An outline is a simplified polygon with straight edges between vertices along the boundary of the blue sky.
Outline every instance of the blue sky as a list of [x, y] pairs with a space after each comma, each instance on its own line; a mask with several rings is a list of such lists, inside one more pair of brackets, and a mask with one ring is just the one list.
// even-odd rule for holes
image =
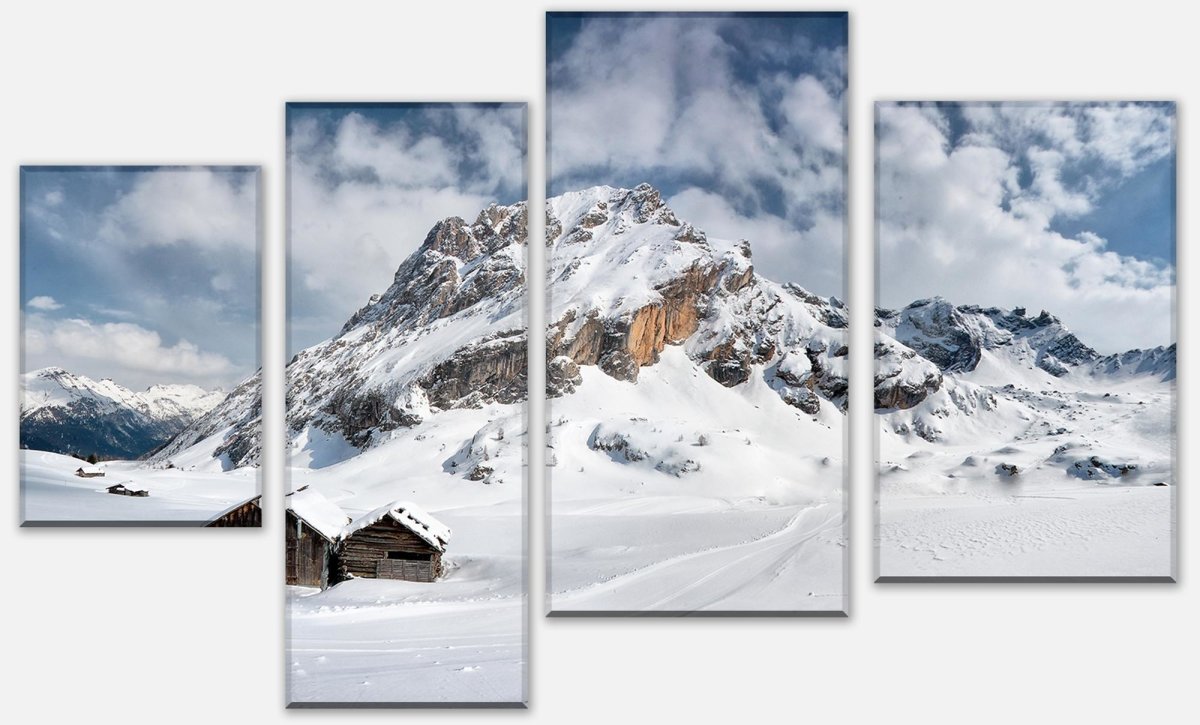
[[795, 281], [820, 294], [843, 294], [845, 186], [844, 166], [847, 17], [845, 13], [645, 14], [613, 13], [549, 13], [547, 18], [548, 168], [550, 195], [598, 184], [631, 187], [645, 181], [659, 188], [677, 213], [714, 237], [750, 239], [759, 269], [769, 269], [777, 281]]
[[244, 167], [24, 167], [21, 174], [22, 309], [25, 317], [24, 368], [30, 370], [53, 365], [96, 378], [108, 377], [135, 390], [157, 383], [193, 383], [208, 387], [231, 387], [257, 367], [258, 325], [257, 169]]
[[353, 313], [374, 294], [386, 291], [398, 266], [419, 246], [434, 223], [452, 215], [472, 220], [490, 203], [509, 204], [526, 199], [526, 109], [525, 104], [300, 103], [287, 105], [287, 131], [289, 214], [289, 348], [292, 353], [333, 336]]
[[882, 103], [877, 106], [877, 193], [879, 304], [895, 308], [922, 297], [940, 295], [956, 303], [1044, 309], [1059, 317], [1087, 343], [1105, 353], [1171, 343], [1175, 281], [1175, 105], [1161, 102], [971, 103]]
[[[1079, 187], [1090, 186], [1091, 209], [1083, 214], [1059, 215], [1050, 221], [1050, 229], [1071, 237], [1088, 230], [1106, 239], [1108, 249], [1142, 259], [1168, 262], [1174, 259], [1174, 194], [1175, 174], [1174, 155], [1170, 154], [1139, 166], [1128, 175], [1112, 172], [1103, 161], [1090, 154], [1082, 154], [1066, 165], [1061, 174], [1065, 185]], [[964, 108], [994, 105], [983, 103], [966, 104], [950, 103], [937, 105], [949, 122], [948, 141], [955, 145], [971, 142], [972, 126], [963, 113]], [[1033, 172], [1028, 156], [1022, 153], [1021, 147], [1010, 148], [1020, 185], [1026, 187], [1032, 182]], [[1036, 146], [1054, 147], [1051, 140], [1028, 134], [1025, 149]], [[1147, 103], [1140, 107], [1169, 110], [1169, 104]], [[1096, 104], [1074, 104], [1076, 113]], [[1004, 104], [1009, 105], [1032, 105], [1035, 109], [1045, 104]]]

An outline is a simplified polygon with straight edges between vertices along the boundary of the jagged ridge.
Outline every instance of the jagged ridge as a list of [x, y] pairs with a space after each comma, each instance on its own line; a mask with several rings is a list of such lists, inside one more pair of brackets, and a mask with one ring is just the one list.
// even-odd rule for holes
[[142, 392], [134, 392], [108, 379], [97, 381], [54, 366], [22, 375], [21, 447], [72, 455], [96, 455], [104, 459], [137, 458], [161, 446], [211, 408], [225, 395], [220, 391], [208, 391], [193, 385], [155, 385]]

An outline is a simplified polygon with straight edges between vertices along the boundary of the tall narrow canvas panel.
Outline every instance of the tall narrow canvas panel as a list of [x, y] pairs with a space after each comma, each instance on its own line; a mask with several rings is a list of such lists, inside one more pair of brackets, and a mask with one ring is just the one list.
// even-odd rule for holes
[[526, 198], [526, 109], [524, 104], [295, 104], [287, 105], [289, 341], [286, 464], [287, 697], [290, 707], [454, 705], [520, 706], [526, 701], [525, 514], [523, 467], [527, 383], [525, 303]]
[[876, 106], [878, 267], [875, 321], [875, 422], [878, 439], [878, 573], [883, 580], [966, 579], [1172, 580], [1175, 573], [1175, 171], [1175, 104], [1158, 102], [882, 103]]
[[261, 526], [258, 467], [260, 446], [258, 399], [259, 171], [257, 167], [131, 167], [39, 166], [20, 169], [22, 349], [20, 463], [23, 525]]
[[845, 304], [847, 15], [843, 13], [634, 14], [550, 13], [547, 20], [548, 188], [546, 211], [549, 547], [548, 606], [553, 614], [842, 614], [846, 609], [845, 487], [848, 336]]

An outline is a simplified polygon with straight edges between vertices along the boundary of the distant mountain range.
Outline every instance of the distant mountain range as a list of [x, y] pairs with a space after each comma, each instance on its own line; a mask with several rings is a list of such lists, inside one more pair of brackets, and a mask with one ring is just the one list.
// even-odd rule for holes
[[193, 385], [155, 385], [142, 392], [135, 392], [108, 379], [97, 381], [54, 366], [26, 373], [22, 377], [22, 394], [20, 428], [20, 447], [78, 456], [95, 455], [102, 459], [133, 459], [141, 457], [162, 446], [190, 424], [226, 397], [221, 390], [209, 391]]
[[1175, 379], [1176, 345], [1165, 346], [1102, 356], [1079, 339], [1058, 318], [1045, 311], [1031, 316], [1025, 308], [1004, 309], [971, 305], [954, 305], [940, 296], [913, 302], [901, 310], [875, 309], [876, 343], [875, 409], [910, 409], [943, 387], [943, 375], [970, 376], [986, 358], [1017, 371], [1041, 371], [1055, 378], [1091, 378], [1120, 377], [1145, 376], [1168, 382]]
[[[698, 375], [719, 387], [710, 393], [730, 405], [734, 399], [716, 392], [724, 388], [746, 398], [746, 409], [770, 417], [806, 420], [824, 430], [837, 425], [847, 407], [848, 311], [840, 299], [815, 295], [795, 284], [770, 281], [755, 268], [749, 241], [716, 239], [676, 216], [652, 186], [629, 189], [597, 186], [547, 199], [545, 209], [547, 274], [547, 397], [592, 400], [586, 407], [603, 408], [605, 394], [582, 373], [591, 368], [616, 381], [633, 384], [650, 368], [690, 388]], [[289, 450], [314, 449], [317, 440], [345, 441], [351, 451], [371, 449], [450, 410], [479, 410], [524, 402], [527, 384], [524, 262], [528, 215], [527, 203], [484, 208], [472, 222], [454, 216], [434, 223], [421, 245], [397, 268], [392, 284], [350, 317], [336, 335], [295, 355], [287, 369], [287, 421]], [[1174, 378], [1175, 346], [1100, 356], [1050, 314], [953, 304], [934, 297], [914, 302], [901, 310], [876, 309], [875, 406], [881, 413], [904, 412], [906, 423], [934, 439], [949, 410], [1027, 374], [1026, 383], [1076, 379], [1089, 388], [1120, 377]], [[261, 396], [257, 372], [152, 456], [160, 463], [203, 441], [231, 467], [258, 465], [261, 454]], [[447, 448], [446, 471], [488, 476], [487, 420], [480, 419], [480, 441], [437, 441]], [[664, 369], [660, 362], [668, 356], [685, 364]], [[640, 413], [651, 419], [670, 412], [648, 408]], [[811, 454], [821, 460], [831, 452], [815, 445]], [[768, 415], [761, 391], [773, 397]], [[665, 464], [660, 470], [694, 472]]]

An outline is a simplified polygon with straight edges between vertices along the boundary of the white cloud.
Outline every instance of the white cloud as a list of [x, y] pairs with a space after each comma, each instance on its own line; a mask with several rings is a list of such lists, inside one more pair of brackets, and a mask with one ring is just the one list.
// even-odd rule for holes
[[44, 311], [51, 311], [61, 309], [63, 305], [59, 303], [51, 296], [42, 295], [31, 298], [26, 304], [27, 307]]
[[64, 199], [64, 193], [60, 190], [53, 190], [46, 193], [43, 198], [44, 205], [48, 207], [55, 207], [61, 204]]
[[783, 99], [782, 108], [789, 121], [789, 127], [802, 145], [811, 144], [841, 156], [844, 144], [844, 136], [842, 124], [842, 113], [840, 104], [817, 79], [811, 76], [800, 76], [788, 90]]
[[[737, 66], [745, 50], [725, 38], [737, 18], [641, 17], [634, 19], [590, 19], [551, 66], [548, 112], [551, 183], [556, 192], [596, 184], [630, 185], [644, 181], [667, 187], [682, 180], [689, 185], [675, 193], [671, 202], [681, 216], [714, 236], [750, 238], [762, 268], [799, 276], [779, 280], [796, 281], [824, 294], [841, 293], [843, 272], [844, 146], [844, 48], [826, 51], [803, 50], [810, 73], [785, 73], [769, 62], [751, 76]], [[753, 52], [762, 58], [793, 58], [800, 51], [781, 40], [757, 37]]]
[[127, 384], [141, 387], [168, 379], [175, 380], [182, 379], [207, 385], [225, 381], [234, 370], [232, 363], [222, 355], [204, 351], [186, 340], [180, 340], [173, 345], [165, 346], [159, 334], [133, 323], [98, 323], [79, 318], [52, 320], [36, 314], [26, 316], [25, 351], [30, 368], [58, 365], [87, 374], [127, 381]]
[[413, 119], [413, 124], [381, 124], [353, 111], [339, 120], [330, 135], [314, 121], [302, 118], [292, 124], [289, 141], [290, 257], [293, 302], [292, 335], [297, 345], [309, 345], [335, 333], [344, 321], [374, 293], [383, 292], [391, 283], [397, 267], [420, 245], [435, 222], [450, 216], [461, 216], [472, 222], [479, 212], [505, 192], [524, 192], [524, 158], [523, 111], [517, 107], [476, 107], [465, 105], [434, 109]]
[[[1175, 269], [1109, 251], [1105, 240], [1090, 231], [1069, 237], [1051, 230], [1052, 220], [1084, 214], [1092, 207], [1097, 188], [1165, 153], [1156, 140], [1143, 151], [1120, 153], [1119, 142], [1101, 133], [1085, 108], [966, 106], [963, 113], [969, 129], [961, 142], [952, 148], [945, 119], [932, 116], [929, 108], [885, 104], [879, 108], [878, 165], [879, 288], [882, 305], [897, 307], [924, 296], [942, 295], [953, 302], [1044, 309], [1062, 318], [1085, 342], [1105, 352], [1169, 343]], [[1137, 115], [1119, 122], [1118, 139], [1133, 127], [1152, 128], [1158, 124]], [[1072, 158], [1087, 159], [1090, 165], [1065, 182], [1063, 168]], [[1019, 182], [1023, 158], [1032, 174], [1024, 188]]]
[[453, 153], [440, 137], [413, 135], [404, 125], [397, 125], [385, 130], [356, 112], [346, 115], [337, 128], [331, 156], [335, 171], [345, 175], [352, 175], [365, 171], [373, 173], [382, 183], [409, 186], [442, 185], [450, 183], [456, 178]]
[[130, 190], [102, 212], [98, 238], [104, 243], [130, 247], [165, 247], [185, 243], [207, 248], [237, 248], [254, 250], [257, 243], [257, 189], [254, 175], [218, 173], [206, 168], [164, 169], [141, 173]]
[[720, 195], [694, 187], [689, 187], [668, 199], [669, 206], [682, 218], [686, 219], [712, 237], [732, 240], [745, 239], [751, 242], [753, 261], [757, 271], [772, 280], [789, 281], [802, 279], [814, 289], [828, 290], [830, 294], [845, 297], [845, 275], [841, 263], [844, 258], [843, 222], [841, 215], [819, 214], [807, 230], [799, 231], [785, 218], [768, 214], [749, 216], [740, 214]]

